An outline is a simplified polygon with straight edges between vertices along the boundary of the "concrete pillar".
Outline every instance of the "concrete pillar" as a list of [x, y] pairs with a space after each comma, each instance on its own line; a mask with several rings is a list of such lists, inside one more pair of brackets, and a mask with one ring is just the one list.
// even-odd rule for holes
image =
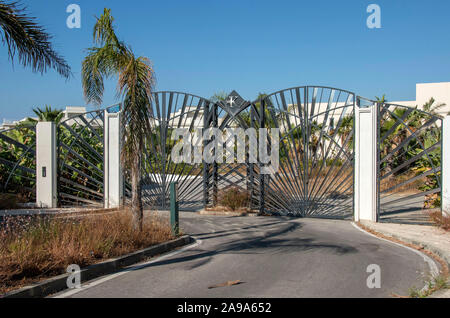
[[450, 217], [450, 116], [446, 116], [443, 121], [442, 134], [442, 156], [441, 160], [442, 166], [442, 211], [445, 216]]
[[377, 181], [376, 177], [377, 173], [377, 108], [376, 103], [368, 107], [360, 107], [360, 103], [358, 102], [355, 109], [355, 189], [354, 193], [355, 199], [355, 213], [354, 218], [357, 222], [361, 220], [377, 221]]
[[123, 201], [123, 178], [121, 162], [121, 113], [109, 113], [105, 110], [104, 121], [104, 208], [117, 208], [121, 206]]
[[38, 208], [57, 208], [57, 158], [56, 135], [56, 125], [52, 122], [38, 122], [36, 129], [36, 203]]

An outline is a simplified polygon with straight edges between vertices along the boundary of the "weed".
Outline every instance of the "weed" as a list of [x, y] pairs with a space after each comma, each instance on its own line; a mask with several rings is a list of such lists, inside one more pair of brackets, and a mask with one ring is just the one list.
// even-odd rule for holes
[[12, 217], [5, 220], [0, 226], [0, 294], [29, 283], [45, 278], [64, 273], [68, 265], [76, 264], [82, 267], [90, 265], [112, 257], [116, 257], [172, 239], [172, 235], [168, 221], [154, 216], [145, 217], [143, 232], [132, 231], [131, 214], [127, 211], [113, 213], [74, 218], [62, 217]]

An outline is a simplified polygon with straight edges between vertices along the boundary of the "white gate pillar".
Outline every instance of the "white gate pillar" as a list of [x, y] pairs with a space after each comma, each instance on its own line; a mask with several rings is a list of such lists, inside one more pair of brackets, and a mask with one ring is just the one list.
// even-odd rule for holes
[[445, 216], [450, 217], [450, 116], [446, 116], [443, 121], [442, 134], [442, 156], [441, 160], [442, 164], [442, 211]]
[[354, 220], [357, 222], [361, 220], [367, 220], [377, 222], [377, 131], [377, 105], [374, 104], [368, 107], [360, 107], [359, 98], [355, 110], [355, 183], [354, 200], [355, 204], [354, 211]]
[[104, 208], [117, 208], [122, 205], [123, 195], [123, 177], [120, 156], [121, 158], [121, 116], [120, 112], [116, 113], [109, 113], [105, 110], [104, 117]]
[[57, 162], [56, 131], [56, 125], [52, 122], [38, 122], [36, 129], [36, 204], [38, 208], [57, 208]]

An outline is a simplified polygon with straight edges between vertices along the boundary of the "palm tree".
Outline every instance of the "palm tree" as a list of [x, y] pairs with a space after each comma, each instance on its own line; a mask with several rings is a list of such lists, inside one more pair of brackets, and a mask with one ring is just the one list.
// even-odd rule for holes
[[[442, 108], [446, 106], [446, 104], [445, 103], [435, 104], [435, 100], [432, 96], [429, 101], [423, 105], [423, 111], [424, 111], [433, 115], [435, 115], [439, 116], [439, 115], [437, 111]], [[446, 115], [450, 115], [450, 111], [449, 113]]]
[[30, 66], [33, 72], [38, 72], [42, 74], [49, 68], [53, 68], [61, 75], [66, 78], [70, 78], [71, 72], [70, 67], [62, 57], [54, 51], [50, 42], [51, 36], [47, 34], [44, 28], [40, 26], [35, 22], [35, 18], [26, 16], [24, 8], [18, 6], [18, 2], [7, 2], [0, 0], [0, 37], [3, 44], [6, 44], [8, 51], [8, 55], [12, 62], [17, 55], [20, 64], [25, 67]]
[[123, 99], [124, 103], [123, 112], [123, 120], [125, 140], [122, 152], [122, 160], [125, 166], [131, 170], [132, 203], [133, 226], [135, 230], [142, 231], [143, 217], [143, 209], [141, 191], [141, 165], [144, 142], [151, 129], [149, 118], [151, 114], [150, 105], [151, 95], [155, 81], [154, 72], [149, 60], [145, 57], [136, 57], [131, 49], [117, 38], [110, 9], [105, 8], [103, 13], [94, 26], [94, 42], [99, 46], [88, 49], [88, 54], [82, 63], [82, 76], [84, 95], [88, 103], [93, 102], [101, 105], [104, 89], [104, 79], [114, 76], [118, 78], [117, 96]]
[[221, 101], [225, 101], [229, 94], [224, 91], [218, 91], [220, 92], [216, 92], [210, 99], [212, 102], [217, 103]]
[[52, 122], [59, 123], [62, 118], [64, 114], [62, 110], [58, 109], [52, 109], [51, 106], [46, 105], [45, 109], [37, 108], [32, 110], [38, 117], [39, 122], [40, 121], [47, 122]]

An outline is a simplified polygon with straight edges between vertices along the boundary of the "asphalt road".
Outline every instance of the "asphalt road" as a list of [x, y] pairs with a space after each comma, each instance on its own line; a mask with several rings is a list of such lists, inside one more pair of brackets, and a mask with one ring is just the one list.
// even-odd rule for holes
[[[429, 274], [429, 266], [420, 255], [412, 251], [388, 242], [370, 236], [353, 227], [351, 223], [346, 221], [315, 219], [296, 219], [268, 217], [238, 217], [202, 216], [192, 213], [181, 213], [181, 225], [184, 232], [192, 235], [198, 240], [197, 244], [160, 259], [155, 260], [144, 266], [133, 267], [116, 275], [102, 278], [79, 290], [62, 293], [56, 296], [92, 298], [123, 297], [174, 297], [187, 298], [204, 297], [208, 298], [249, 297], [390, 297], [392, 293], [407, 295], [412, 286], [423, 288], [425, 279]], [[381, 267], [381, 289], [369, 289], [366, 282], [369, 275], [366, 268], [373, 263]], [[241, 284], [225, 287], [209, 288], [230, 281], [240, 280]]]

